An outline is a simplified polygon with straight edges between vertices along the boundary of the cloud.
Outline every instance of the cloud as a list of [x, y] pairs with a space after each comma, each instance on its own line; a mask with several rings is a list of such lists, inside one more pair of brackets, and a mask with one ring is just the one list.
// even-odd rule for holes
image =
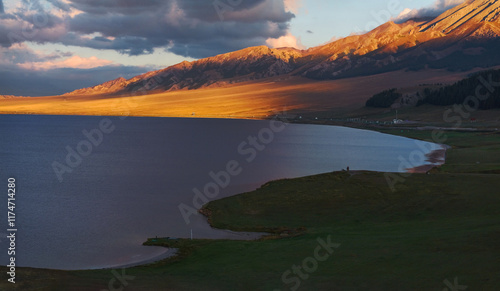
[[64, 1], [56, 0], [46, 0], [50, 3], [56, 8], [57, 8], [63, 11], [68, 12], [72, 11], [72, 6], [71, 8], [70, 2], [63, 0]]
[[0, 16], [0, 45], [6, 47], [22, 42], [53, 43], [99, 49], [107, 49], [130, 55], [150, 54], [158, 47], [188, 57], [201, 58], [253, 46], [265, 44], [267, 39], [287, 36], [289, 23], [295, 16], [291, 11], [296, 11], [301, 3], [297, 0], [270, 0], [236, 1], [218, 0], [212, 1], [196, 0], [39, 0], [35, 6], [24, 0], [15, 8]]
[[59, 68], [67, 68], [88, 69], [105, 66], [111, 65], [114, 63], [108, 60], [98, 59], [97, 57], [93, 56], [89, 58], [84, 58], [76, 55], [62, 60], [52, 61], [36, 62], [19, 64], [20, 67], [29, 70], [49, 70]]
[[284, 0], [284, 3], [286, 10], [291, 12], [295, 14], [297, 14], [302, 5], [302, 0]]
[[[112, 49], [128, 55], [150, 54], [155, 48], [162, 47], [177, 54], [188, 57], [201, 58], [236, 50], [250, 46], [263, 45], [268, 38], [278, 38], [287, 34], [289, 22], [295, 15], [287, 10], [283, 1], [271, 0], [241, 1], [238, 5], [230, 5], [226, 0], [206, 1], [197, 0], [143, 1], [134, 0], [120, 1], [116, 0], [102, 1], [94, 1], [72, 0], [73, 6], [82, 12], [69, 20], [70, 32], [64, 36], [62, 43], [100, 49]], [[84, 37], [80, 35], [98, 35], [92, 38]]]
[[112, 61], [100, 59], [94, 56], [87, 58], [81, 57], [70, 52], [65, 52], [57, 50], [49, 54], [46, 54], [40, 51], [35, 51], [23, 43], [13, 45], [9, 48], [0, 48], [0, 65], [5, 66], [16, 66], [23, 69], [30, 70], [48, 70], [58, 68], [64, 68], [87, 69], [104, 66], [113, 65]]
[[0, 95], [40, 96], [61, 94], [81, 88], [86, 87], [93, 86], [101, 83], [105, 80], [110, 80], [121, 76], [127, 79], [154, 69], [149, 67], [127, 66], [116, 65], [109, 61], [96, 58], [97, 57], [83, 58], [72, 53], [57, 50], [49, 54], [33, 50], [23, 43], [13, 44], [10, 48], [0, 48]]
[[62, 68], [39, 71], [28, 70], [18, 67], [0, 66], [0, 86], [1, 90], [0, 94], [5, 95], [30, 96], [45, 96], [58, 95], [82, 88], [94, 86], [100, 84], [105, 80], [111, 80], [121, 76], [128, 79], [151, 70], [151, 68], [131, 66], [107, 66], [88, 69]]
[[406, 8], [395, 18], [395, 22], [400, 23], [413, 18], [435, 17], [452, 8], [456, 6], [465, 2], [467, 0], [437, 0], [432, 6], [419, 9], [412, 9]]
[[67, 32], [67, 26], [66, 19], [57, 16], [48, 11], [48, 7], [34, 4], [41, 2], [34, 2], [28, 5], [24, 0], [12, 11], [8, 11], [4, 14], [0, 14], [0, 46], [5, 47], [9, 47], [17, 43], [31, 42], [44, 43], [49, 43], [58, 42], [61, 37]]
[[0, 48], [0, 81], [1, 95], [37, 96], [58, 95], [84, 87], [89, 87], [102, 83], [103, 80], [110, 80], [121, 76], [125, 78], [129, 78], [146, 72], [152, 70], [152, 68], [114, 65], [110, 62], [93, 57], [89, 58], [84, 58], [76, 56], [69, 52], [56, 51], [50, 54], [45, 54], [31, 49], [24, 44], [16, 44], [9, 48]]
[[305, 46], [301, 43], [300, 39], [298, 39], [290, 33], [286, 35], [278, 38], [271, 38], [267, 40], [266, 39], [266, 43], [270, 48], [292, 47], [298, 49], [305, 49]]
[[45, 55], [39, 52], [37, 52], [29, 48], [25, 43], [19, 43], [15, 44], [9, 48], [0, 48], [0, 66], [18, 66], [26, 63], [57, 59], [65, 55], [61, 52], [56, 52], [49, 55]]

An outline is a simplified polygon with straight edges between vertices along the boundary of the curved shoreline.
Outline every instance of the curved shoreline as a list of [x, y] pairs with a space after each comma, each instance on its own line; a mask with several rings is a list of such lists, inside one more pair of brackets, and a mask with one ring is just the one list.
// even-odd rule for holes
[[427, 159], [428, 164], [425, 164], [417, 167], [411, 168], [406, 169], [408, 173], [424, 173], [424, 174], [437, 167], [439, 167], [445, 164], [446, 160], [446, 158], [447, 150], [451, 148], [452, 147], [442, 144], [440, 144], [441, 148], [439, 149], [434, 150], [430, 152], [425, 155]]
[[[91, 269], [105, 269], [124, 268], [128, 268], [137, 266], [150, 264], [156, 262], [163, 260], [169, 257], [175, 256], [177, 251], [174, 248], [173, 250], [167, 249], [159, 255], [146, 259], [140, 259], [136, 261], [132, 261], [131, 263], [119, 264], [101, 267], [93, 268]], [[446, 149], [439, 149], [425, 155], [429, 158], [426, 160], [432, 163], [432, 164], [425, 165], [415, 168], [414, 174], [418, 172], [416, 171], [427, 172], [423, 169], [420, 167], [430, 167], [430, 169], [434, 168], [437, 165], [433, 161], [446, 154]], [[237, 234], [241, 236], [248, 236], [246, 235], [235, 232], [228, 230], [224, 230], [227, 232], [233, 234]], [[311, 124], [315, 126], [319, 126], [320, 125]], [[348, 129], [350, 127], [344, 126]], [[444, 152], [439, 153], [443, 150]], [[444, 164], [444, 157], [443, 162]]]
[[117, 269], [130, 268], [139, 266], [143, 266], [162, 261], [169, 258], [173, 257], [176, 255], [178, 250], [174, 248], [168, 248], [161, 254], [148, 259], [142, 260], [135, 262], [122, 265], [117, 265], [101, 268], [97, 268], [99, 269], [97, 270], [106, 269]]

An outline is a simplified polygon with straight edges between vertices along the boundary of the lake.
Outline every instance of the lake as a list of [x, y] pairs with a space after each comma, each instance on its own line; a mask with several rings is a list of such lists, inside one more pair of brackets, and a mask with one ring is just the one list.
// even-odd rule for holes
[[[251, 235], [211, 229], [203, 216], [188, 212], [204, 202], [256, 189], [265, 182], [282, 178], [291, 178], [346, 169], [399, 172], [406, 171], [399, 159], [413, 157], [412, 153], [427, 153], [439, 146], [404, 138], [368, 131], [341, 127], [294, 124], [266, 121], [181, 118], [141, 118], [11, 115], [0, 115], [0, 186], [6, 191], [8, 178], [16, 178], [16, 261], [18, 266], [61, 269], [81, 269], [111, 267], [147, 260], [165, 253], [165, 248], [141, 246], [148, 237], [190, 237], [192, 231], [194, 238], [215, 238], [252, 239]], [[0, 261], [7, 266], [7, 194], [1, 200]], [[425, 164], [422, 158], [412, 166]]]

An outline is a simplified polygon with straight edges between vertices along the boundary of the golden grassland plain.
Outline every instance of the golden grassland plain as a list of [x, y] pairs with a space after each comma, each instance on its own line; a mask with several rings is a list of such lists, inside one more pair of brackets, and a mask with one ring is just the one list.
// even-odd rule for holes
[[170, 117], [250, 118], [264, 118], [282, 111], [293, 112], [306, 112], [329, 111], [333, 114], [346, 114], [363, 107], [367, 99], [373, 95], [388, 88], [396, 87], [401, 88], [433, 83], [452, 83], [465, 77], [469, 72], [460, 72], [452, 73], [442, 70], [427, 70], [416, 72], [391, 72], [377, 75], [326, 81], [315, 81], [298, 77], [279, 77], [263, 80], [235, 84], [217, 88], [206, 88], [195, 90], [185, 90], [146, 95], [116, 97], [98, 95], [78, 96], [67, 95], [63, 96], [31, 97], [0, 99], [0, 114], [82, 115], [99, 115], [118, 116], [122, 115], [139, 116]]

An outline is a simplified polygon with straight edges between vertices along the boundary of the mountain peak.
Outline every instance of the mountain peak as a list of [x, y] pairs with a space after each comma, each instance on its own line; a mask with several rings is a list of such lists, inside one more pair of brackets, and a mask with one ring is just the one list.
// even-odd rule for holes
[[75, 91], [72, 95], [105, 94], [128, 94], [138, 92], [156, 92], [217, 86], [262, 79], [278, 76], [301, 76], [313, 79], [332, 79], [372, 74], [403, 69], [419, 69], [427, 67], [445, 69], [470, 69], [470, 65], [479, 66], [490, 66], [499, 65], [498, 48], [500, 48], [500, 0], [469, 0], [432, 19], [413, 19], [399, 24], [389, 21], [362, 35], [354, 35], [306, 50], [300, 50], [292, 48], [270, 48], [264, 45], [252, 47], [190, 62], [185, 61], [161, 70], [147, 73], [128, 80], [119, 78], [94, 87]]
[[64, 94], [65, 95], [93, 95], [106, 93], [106, 94], [118, 91], [122, 89], [126, 86], [127, 82], [126, 78], [120, 77], [119, 78], [112, 80], [96, 86], [90, 88], [86, 88], [74, 91], [70, 93]]
[[433, 20], [422, 27], [421, 31], [425, 31], [431, 29], [440, 31], [446, 34], [455, 33], [462, 33], [466, 31], [477, 27], [483, 23], [487, 22], [491, 23], [500, 24], [500, 1], [496, 0], [468, 0], [462, 4], [445, 12]]

